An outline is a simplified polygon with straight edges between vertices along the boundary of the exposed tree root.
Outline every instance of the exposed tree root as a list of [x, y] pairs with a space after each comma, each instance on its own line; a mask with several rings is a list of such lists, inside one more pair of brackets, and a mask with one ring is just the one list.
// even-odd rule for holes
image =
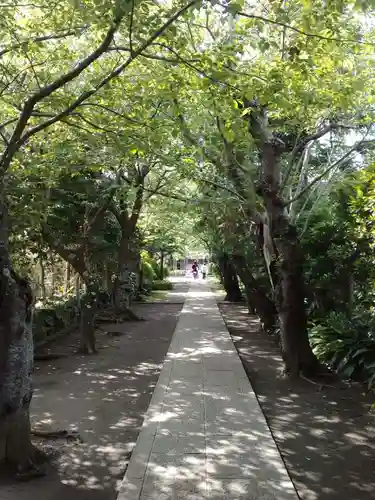
[[105, 332], [106, 334], [106, 335], [114, 337], [118, 337], [122, 336], [126, 334], [126, 332], [114, 331], [109, 331]]
[[18, 481], [22, 481], [24, 482], [29, 481], [33, 479], [44, 477], [46, 473], [45, 467], [41, 466], [37, 466], [36, 464], [31, 464], [29, 468], [20, 470], [16, 473], [16, 478]]
[[144, 321], [144, 318], [140, 317], [136, 314], [130, 309], [126, 307], [122, 307], [117, 310], [114, 308], [109, 308], [102, 312], [98, 314], [95, 320], [97, 324], [104, 323], [120, 323], [128, 321]]
[[16, 475], [15, 477], [17, 481], [24, 482], [43, 477], [47, 474], [46, 465], [53, 457], [54, 453], [47, 453], [33, 445], [31, 445], [31, 452], [28, 458], [25, 463], [18, 465]]
[[325, 387], [336, 388], [335, 386], [328, 384], [324, 383], [320, 383], [313, 380], [307, 377], [302, 374], [300, 374], [300, 378], [308, 382], [317, 386], [318, 386], [320, 391]]
[[123, 319], [113, 315], [114, 316], [104, 316], [106, 317], [101, 316], [95, 319], [98, 324], [103, 323], [111, 323], [109, 324], [116, 323], [121, 323], [125, 321]]
[[65, 439], [69, 441], [74, 441], [83, 442], [81, 437], [77, 431], [72, 431], [64, 429], [61, 429], [53, 431], [47, 431], [31, 429], [31, 435], [42, 438], [47, 439]]

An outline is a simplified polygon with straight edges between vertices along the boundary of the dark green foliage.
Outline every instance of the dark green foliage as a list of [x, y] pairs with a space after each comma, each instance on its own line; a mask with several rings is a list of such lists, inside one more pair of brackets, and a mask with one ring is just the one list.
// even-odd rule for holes
[[374, 315], [363, 309], [358, 309], [354, 315], [350, 318], [341, 312], [330, 312], [323, 321], [312, 326], [310, 330], [310, 340], [313, 348], [320, 360], [328, 365], [333, 369], [346, 378], [360, 378], [366, 380], [371, 387], [375, 381], [375, 319]]
[[152, 290], [161, 290], [159, 291], [167, 290], [171, 290], [173, 289], [173, 285], [171, 282], [163, 280], [154, 280], [152, 283], [151, 288], [152, 286]]
[[[375, 381], [375, 316], [373, 306], [375, 302], [375, 265], [374, 257], [375, 239], [373, 210], [374, 179], [372, 167], [352, 175], [318, 207], [309, 218], [307, 229], [303, 233], [302, 241], [305, 254], [305, 271], [307, 278], [307, 305], [312, 326], [310, 330], [310, 339], [315, 352], [320, 360], [345, 377], [350, 378], [362, 378], [372, 385]], [[299, 221], [302, 228], [306, 221]]]
[[37, 309], [34, 314], [33, 327], [33, 331], [36, 342], [45, 340], [50, 336], [59, 331], [65, 329], [74, 324], [78, 323], [80, 312], [79, 304], [76, 298], [72, 297], [66, 301], [60, 301], [57, 299], [51, 299], [44, 302], [43, 307]]

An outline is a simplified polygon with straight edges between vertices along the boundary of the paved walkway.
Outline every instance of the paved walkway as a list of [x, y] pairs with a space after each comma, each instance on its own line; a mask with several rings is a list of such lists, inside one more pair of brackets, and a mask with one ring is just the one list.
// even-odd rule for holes
[[259, 405], [216, 304], [214, 296], [205, 283], [193, 282], [187, 297], [141, 431], [118, 496], [118, 500], [296, 500], [297, 496], [267, 425]]

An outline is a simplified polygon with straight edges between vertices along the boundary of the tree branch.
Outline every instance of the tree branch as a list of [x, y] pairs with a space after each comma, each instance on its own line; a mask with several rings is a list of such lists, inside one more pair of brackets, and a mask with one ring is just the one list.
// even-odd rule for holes
[[21, 48], [25, 45], [32, 43], [38, 43], [50, 40], [55, 40], [65, 38], [76, 35], [78, 33], [82, 33], [83, 30], [87, 29], [88, 25], [84, 25], [86, 26], [78, 27], [74, 30], [65, 31], [61, 33], [44, 35], [22, 41], [16, 44], [6, 47], [0, 51], [0, 57], [14, 50]]
[[[284, 206], [287, 206], [293, 203], [301, 197], [308, 191], [310, 190], [313, 185], [314, 185], [327, 175], [332, 170], [337, 167], [350, 157], [353, 152], [361, 150], [366, 141], [361, 140], [356, 144], [346, 153], [338, 160], [326, 168], [323, 172], [310, 182], [310, 184], [300, 191], [291, 199], [285, 202]], [[375, 141], [368, 141], [372, 143]]]
[[150, 126], [143, 122], [140, 122], [121, 113], [107, 106], [98, 103], [84, 102], [80, 104], [80, 107], [87, 106], [97, 107], [99, 108], [107, 111], [130, 122], [138, 125], [143, 127], [146, 126]]
[[144, 180], [143, 178], [137, 189], [136, 196], [132, 209], [131, 215], [129, 221], [130, 219], [130, 224], [132, 232], [134, 232], [136, 226], [142, 209], [143, 204], [144, 184]]
[[[52, 118], [28, 130], [22, 136], [18, 133], [22, 133], [32, 112], [34, 105], [45, 96], [44, 94], [34, 102], [33, 98], [27, 101], [23, 113], [23, 127], [17, 127], [14, 135], [17, 140], [14, 146], [15, 151], [13, 153], [33, 135], [59, 121], [63, 118], [67, 116], [85, 101], [97, 92], [112, 80], [118, 76], [148, 47], [178, 18], [199, 0], [191, 0], [189, 3], [180, 9], [142, 44], [129, 57], [125, 62], [120, 65], [91, 90], [82, 93], [72, 104]], [[92, 53], [85, 61], [90, 59], [90, 63], [86, 63], [86, 67], [104, 52], [108, 47], [112, 39], [119, 23], [107, 33], [111, 32], [111, 36], [108, 41], [109, 33], [100, 46], [93, 54], [98, 54], [94, 59]], [[66, 74], [57, 81], [62, 82], [61, 85], [56, 87], [56, 83], [50, 84], [55, 86], [47, 95], [48, 95], [61, 86], [66, 83]], [[71, 80], [85, 69], [83, 68], [77, 73], [69, 79], [67, 81]], [[9, 167], [9, 160], [6, 166]], [[4, 159], [0, 164], [4, 164]], [[41, 96], [39, 91], [37, 95]]]
[[220, 169], [222, 163], [201, 146], [199, 144], [197, 140], [193, 135], [187, 126], [185, 118], [180, 110], [178, 101], [175, 97], [173, 100], [178, 112], [177, 117], [180, 123], [183, 135], [187, 141], [194, 147], [200, 150], [203, 155], [214, 165]]
[[130, 53], [132, 57], [133, 55], [133, 43], [132, 38], [133, 32], [132, 34], [133, 28], [134, 14], [135, 4], [135, 0], [131, 0], [131, 11], [130, 16], [129, 35], [129, 41]]
[[[362, 45], [375, 46], [375, 43], [352, 39], [343, 38], [331, 37], [326, 36], [315, 33], [306, 32], [300, 29], [280, 21], [270, 19], [259, 15], [251, 14], [246, 13], [242, 11], [240, 11], [235, 14], [243, 17], [259, 20], [269, 24], [279, 26], [290, 30], [310, 38], [316, 38], [329, 41], [333, 41], [341, 43], [349, 43], [358, 44]], [[222, 7], [226, 8], [226, 5], [220, 4]]]
[[105, 37], [98, 47], [78, 64], [75, 68], [58, 78], [53, 82], [41, 88], [40, 90], [29, 97], [24, 104], [16, 126], [10, 139], [9, 144], [1, 158], [0, 163], [0, 173], [4, 174], [9, 166], [14, 154], [18, 151], [19, 147], [26, 142], [29, 137], [35, 133], [47, 127], [51, 124], [66, 116], [70, 113], [60, 113], [56, 119], [52, 118], [40, 125], [30, 129], [24, 135], [23, 133], [31, 116], [36, 104], [78, 76], [97, 59], [104, 53], [109, 46], [126, 12], [122, 11], [114, 20]]

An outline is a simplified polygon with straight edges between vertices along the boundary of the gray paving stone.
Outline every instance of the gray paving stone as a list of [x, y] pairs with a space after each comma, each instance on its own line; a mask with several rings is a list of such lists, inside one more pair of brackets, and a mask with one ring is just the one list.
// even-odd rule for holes
[[179, 455], [151, 453], [148, 464], [144, 484], [144, 489], [147, 489], [149, 484], [155, 482], [155, 480], [164, 481], [167, 483], [174, 483], [178, 480], [185, 481], [192, 480], [196, 481], [199, 477], [200, 480], [205, 480], [206, 470], [205, 471], [206, 462], [206, 458], [205, 454], [187, 454]]
[[204, 420], [204, 403], [203, 394], [191, 395], [177, 395], [170, 393], [165, 396], [163, 403], [163, 412], [169, 415], [170, 418]]
[[117, 500], [296, 500], [297, 497], [252, 388], [215, 302], [213, 294], [208, 291], [205, 284], [193, 283], [181, 315], [163, 368]]
[[279, 457], [279, 452], [275, 446], [271, 446], [273, 441], [269, 438], [267, 442], [260, 442], [259, 438], [252, 433], [246, 434], [243, 432], [230, 435], [206, 435], [206, 454], [213, 456], [217, 455], [222, 456], [230, 454], [230, 455], [234, 454], [238, 455], [243, 454], [252, 454], [256, 453], [267, 456], [271, 459], [277, 460]]
[[186, 418], [171, 418], [160, 423], [157, 430], [158, 434], [171, 435], [186, 434], [190, 434], [192, 435], [204, 433], [205, 429], [205, 424], [204, 419]]
[[130, 478], [125, 476], [120, 486], [117, 498], [117, 500], [139, 500], [141, 493], [143, 482], [143, 478]]
[[127, 479], [139, 478], [143, 478], [146, 472], [147, 466], [155, 438], [155, 434], [145, 431], [141, 431], [139, 435], [128, 466], [126, 473]]
[[208, 479], [207, 484], [207, 499], [214, 500], [297, 500], [297, 495], [290, 480], [285, 483], [276, 484], [271, 481], [261, 481], [256, 478], [250, 479], [219, 479]]
[[240, 454], [234, 453], [229, 453], [219, 456], [207, 456], [206, 467], [207, 475], [214, 478], [233, 478], [237, 479], [244, 478], [255, 478], [264, 481], [270, 478], [279, 483], [287, 479], [283, 463], [279, 460], [271, 460], [267, 459], [256, 452], [253, 452]]
[[167, 390], [168, 395], [172, 394], [180, 398], [183, 394], [188, 396], [193, 395], [199, 395], [203, 396], [203, 380], [195, 379], [193, 381], [189, 380], [184, 380], [178, 379], [176, 380], [172, 380], [169, 384]]
[[161, 433], [156, 435], [153, 444], [152, 453], [180, 455], [193, 454], [206, 454], [206, 441], [204, 432], [198, 434], [191, 434], [165, 435]]
[[206, 498], [206, 480], [199, 477], [188, 480], [184, 480], [178, 479], [170, 481], [150, 481], [142, 491], [141, 500], [201, 500]]

